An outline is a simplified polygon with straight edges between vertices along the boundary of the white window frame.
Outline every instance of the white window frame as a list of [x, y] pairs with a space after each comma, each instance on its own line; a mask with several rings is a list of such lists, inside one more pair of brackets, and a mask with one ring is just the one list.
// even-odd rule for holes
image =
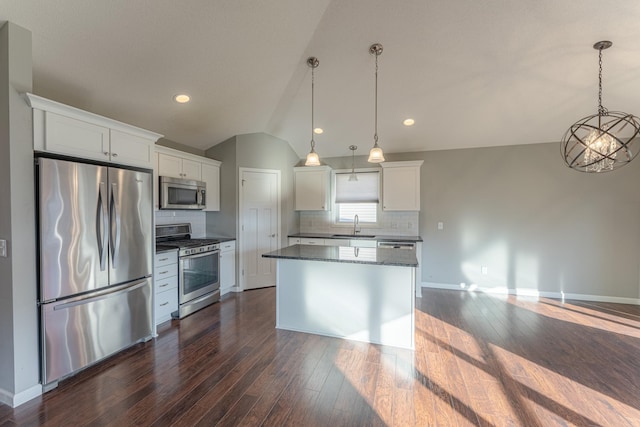
[[[331, 199], [332, 221], [334, 226], [338, 227], [353, 228], [353, 220], [348, 222], [344, 221], [342, 222], [338, 220], [339, 216], [338, 205], [335, 201], [336, 185], [336, 174], [343, 173], [351, 173], [351, 169], [339, 169], [331, 171]], [[366, 229], [376, 229], [381, 227], [382, 202], [381, 204], [382, 193], [379, 195], [380, 200], [377, 204], [376, 217], [376, 222], [359, 223], [359, 228]], [[379, 188], [380, 194], [382, 190], [382, 172], [381, 168], [363, 168], [359, 169], [355, 169], [356, 174], [364, 172], [378, 172]]]

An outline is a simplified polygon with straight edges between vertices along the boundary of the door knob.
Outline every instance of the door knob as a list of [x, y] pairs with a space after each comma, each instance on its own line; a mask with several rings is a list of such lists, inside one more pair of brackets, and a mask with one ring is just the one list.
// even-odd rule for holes
[[270, 237], [272, 237], [272, 238], [276, 236], [276, 234], [271, 234]]

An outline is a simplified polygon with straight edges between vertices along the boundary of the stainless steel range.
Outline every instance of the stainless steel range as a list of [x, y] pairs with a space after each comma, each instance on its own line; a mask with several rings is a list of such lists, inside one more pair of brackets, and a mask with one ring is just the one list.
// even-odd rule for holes
[[219, 240], [209, 239], [191, 238], [191, 224], [156, 225], [156, 248], [169, 247], [179, 249], [178, 276], [179, 310], [171, 314], [173, 318], [182, 318], [198, 310], [216, 302], [220, 300], [220, 283]]

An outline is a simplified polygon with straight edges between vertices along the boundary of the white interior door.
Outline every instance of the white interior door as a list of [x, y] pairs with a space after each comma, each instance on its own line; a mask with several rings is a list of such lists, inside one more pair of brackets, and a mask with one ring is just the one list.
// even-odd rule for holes
[[262, 254], [278, 249], [280, 237], [280, 171], [269, 170], [240, 168], [240, 242], [240, 276], [243, 290], [272, 286], [276, 285], [276, 265], [273, 259], [262, 258]]

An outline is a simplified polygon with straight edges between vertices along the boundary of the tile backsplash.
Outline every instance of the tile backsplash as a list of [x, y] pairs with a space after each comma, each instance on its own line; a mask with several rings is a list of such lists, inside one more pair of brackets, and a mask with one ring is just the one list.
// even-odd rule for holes
[[[392, 212], [386, 211], [382, 211], [378, 219], [378, 224], [374, 226], [369, 226], [363, 223], [358, 229], [366, 230], [370, 230], [378, 235], [387, 235], [414, 236], [418, 235], [418, 228], [419, 212], [413, 211]], [[300, 233], [325, 233], [334, 234], [345, 233], [345, 230], [351, 230], [353, 225], [336, 225], [334, 222], [334, 213], [330, 211], [300, 211]]]
[[192, 237], [197, 238], [202, 238], [206, 236], [206, 213], [202, 211], [198, 211], [178, 210], [174, 211], [170, 210], [155, 211], [155, 217], [156, 225], [174, 224], [183, 223], [191, 223], [192, 229]]

